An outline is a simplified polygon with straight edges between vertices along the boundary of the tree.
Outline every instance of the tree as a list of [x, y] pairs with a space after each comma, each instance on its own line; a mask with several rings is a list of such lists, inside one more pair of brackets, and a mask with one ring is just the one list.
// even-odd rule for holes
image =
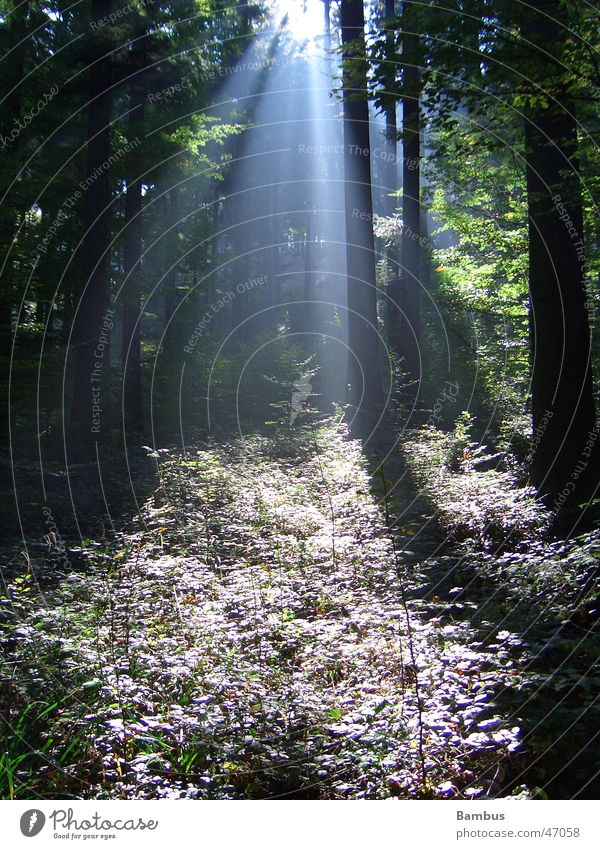
[[379, 368], [379, 350], [372, 204], [369, 129], [364, 28], [364, 12], [362, 0], [342, 0], [340, 7], [341, 17], [343, 70], [342, 87], [343, 100], [347, 281], [348, 325], [348, 343], [349, 347], [348, 370], [350, 387], [349, 400], [354, 407], [366, 412], [374, 412], [379, 409], [382, 399], [381, 378]]
[[[402, 229], [399, 253], [393, 240], [388, 240], [387, 254], [393, 277], [389, 284], [390, 301], [388, 305], [386, 327], [389, 346], [402, 358], [403, 369], [409, 381], [407, 392], [413, 399], [418, 393], [421, 368], [420, 359], [421, 222], [423, 217], [420, 193], [421, 128], [421, 57], [419, 29], [421, 25], [421, 15], [413, 2], [403, 2], [400, 22], [396, 18], [394, 0], [386, 0], [383, 30], [372, 51], [374, 59], [374, 100], [385, 114], [386, 126], [387, 180], [389, 192], [397, 189], [397, 163], [396, 155], [398, 135], [396, 116], [396, 105], [399, 98], [402, 104]], [[395, 198], [391, 196], [386, 213], [388, 217], [396, 214]], [[399, 67], [402, 72], [399, 80], [397, 72]]]
[[559, 509], [566, 503], [579, 501], [596, 486], [597, 474], [585, 456], [595, 421], [590, 354], [590, 333], [586, 310], [585, 258], [590, 254], [585, 240], [579, 167], [577, 110], [584, 106], [577, 71], [588, 67], [591, 61], [585, 41], [577, 37], [580, 16], [589, 17], [592, 12], [566, 0], [538, 0], [530, 5], [498, 1], [491, 10], [486, 0], [461, 0], [441, 10], [428, 8], [426, 35], [431, 71], [426, 88], [432, 125], [452, 127], [457, 113], [468, 117], [472, 128], [465, 133], [464, 148], [477, 143], [478, 133], [485, 133], [501, 153], [509, 143], [525, 174], [529, 229], [528, 239], [531, 371], [531, 404], [533, 431], [531, 478], [549, 504]]
[[[110, 52], [110, 23], [94, 30], [89, 57], [88, 132], [85, 191], [83, 198], [83, 210], [85, 234], [80, 252], [81, 290], [72, 331], [74, 366], [73, 398], [71, 412], [71, 424], [74, 451], [80, 460], [94, 460], [96, 439], [102, 433], [99, 402], [103, 385], [106, 399], [106, 385], [107, 349], [104, 348], [102, 360], [97, 357], [98, 345], [106, 320], [106, 310], [108, 302], [108, 271], [110, 240], [110, 125], [113, 79]], [[101, 21], [111, 14], [112, 0], [91, 0], [90, 21]]]
[[[141, 176], [133, 174], [127, 182], [125, 209], [123, 263], [124, 267], [122, 329], [123, 393], [122, 399], [124, 424], [135, 431], [140, 431], [143, 425], [142, 410], [141, 345], [141, 288], [140, 281], [142, 254], [142, 217], [143, 201]], [[147, 63], [147, 34], [141, 20], [134, 31], [136, 37], [131, 50], [132, 70], [133, 75], [129, 87], [129, 104], [128, 126], [132, 141], [144, 125], [146, 93], [144, 83], [144, 73]]]
[[[589, 459], [586, 446], [596, 424], [590, 354], [590, 333], [586, 305], [585, 248], [575, 103], [571, 97], [560, 52], [554, 49], [552, 55], [544, 60], [544, 81], [534, 78], [533, 85], [523, 92], [529, 231], [529, 275], [532, 358], [531, 392], [533, 429], [535, 440], [531, 469], [532, 480], [542, 494], [554, 497], [566, 492], [569, 503], [585, 494], [578, 479], [588, 477]], [[541, 52], [550, 44], [560, 46], [568, 20], [564, 15], [566, 8], [557, 0], [536, 0], [532, 5], [534, 11], [524, 19], [523, 36]]]
[[12, 344], [12, 314], [14, 298], [13, 259], [9, 256], [20, 219], [24, 211], [23, 202], [16, 200], [17, 192], [13, 183], [18, 173], [22, 158], [21, 151], [23, 147], [23, 128], [29, 124], [24, 115], [24, 79], [28, 53], [32, 51], [28, 37], [30, 8], [29, 0], [22, 0], [8, 10], [7, 18], [1, 34], [3, 50], [3, 96], [0, 102], [0, 117], [2, 121], [2, 148], [0, 164], [0, 265], [3, 279], [0, 291], [0, 356], [9, 358]]
[[399, 339], [399, 352], [403, 359], [404, 370], [412, 383], [411, 394], [418, 395], [418, 382], [420, 378], [420, 321], [421, 251], [420, 245], [421, 233], [420, 170], [421, 131], [420, 108], [420, 58], [418, 26], [419, 22], [414, 3], [404, 1], [402, 13], [402, 71], [403, 77], [402, 96], [403, 124], [402, 128], [403, 154], [402, 214], [403, 222], [401, 250], [402, 274], [401, 301], [402, 318]]
[[[395, 0], [385, 0], [385, 27], [384, 60], [382, 64], [382, 84], [383, 92], [379, 97], [385, 116], [386, 152], [387, 172], [386, 186], [388, 193], [387, 216], [396, 215], [396, 198], [394, 194], [398, 189], [398, 165], [397, 161], [398, 141], [397, 110], [398, 95], [396, 82], [398, 62], [396, 40], [397, 23], [396, 19]], [[398, 251], [395, 243], [389, 242], [386, 252], [392, 278], [388, 287], [388, 300], [386, 306], [386, 328], [388, 344], [398, 353], [400, 352], [401, 336], [401, 280], [399, 274], [400, 265]]]

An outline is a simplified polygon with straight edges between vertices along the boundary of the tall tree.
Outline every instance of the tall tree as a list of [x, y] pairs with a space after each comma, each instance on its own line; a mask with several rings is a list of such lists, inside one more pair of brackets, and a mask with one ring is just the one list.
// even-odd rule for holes
[[348, 346], [349, 401], [354, 407], [366, 412], [376, 412], [381, 405], [382, 395], [379, 361], [379, 341], [377, 329], [377, 303], [371, 186], [368, 95], [367, 97], [367, 63], [365, 55], [364, 12], [362, 0], [341, 0], [342, 61], [343, 69], [342, 79], [344, 143], [346, 235], [348, 327]]
[[2, 65], [3, 77], [3, 96], [0, 102], [0, 117], [2, 121], [2, 154], [0, 162], [0, 266], [2, 270], [2, 285], [0, 289], [0, 357], [10, 357], [12, 338], [12, 316], [14, 296], [14, 282], [12, 278], [13, 261], [9, 256], [20, 217], [23, 212], [23, 204], [16, 201], [17, 195], [13, 182], [19, 170], [23, 142], [22, 133], [23, 93], [27, 51], [31, 48], [28, 37], [30, 0], [22, 0], [9, 9], [6, 21], [1, 34], [4, 48]]
[[[385, 0], [385, 36], [383, 72], [383, 88], [382, 103], [385, 115], [386, 159], [387, 164], [386, 185], [388, 196], [386, 215], [395, 216], [397, 200], [394, 194], [398, 189], [398, 164], [397, 160], [398, 142], [397, 107], [398, 98], [396, 81], [398, 64], [396, 42], [396, 17], [395, 0]], [[401, 293], [399, 272], [400, 266], [397, 246], [390, 240], [386, 252], [392, 278], [388, 288], [388, 298], [386, 309], [386, 327], [388, 343], [397, 353], [400, 348], [400, 320]]]
[[[140, 283], [142, 252], [142, 217], [143, 201], [141, 177], [134, 172], [127, 181], [125, 212], [123, 308], [122, 312], [123, 416], [125, 424], [135, 431], [142, 430], [141, 329], [141, 287]], [[129, 85], [129, 107], [128, 126], [132, 141], [143, 129], [146, 93], [144, 83], [144, 73], [147, 62], [147, 45], [145, 28], [140, 21], [134, 32], [135, 36], [131, 52], [133, 75]], [[139, 164], [135, 164], [134, 169], [139, 171]]]
[[402, 280], [401, 302], [402, 318], [399, 342], [399, 351], [403, 359], [404, 369], [411, 383], [411, 395], [418, 395], [418, 381], [420, 377], [420, 342], [421, 230], [420, 174], [421, 149], [420, 80], [419, 20], [415, 3], [404, 0], [402, 10], [402, 73], [403, 77], [402, 96], [403, 122], [402, 130], [403, 146], [403, 168], [402, 211], [403, 225], [401, 246]]
[[578, 71], [590, 67], [589, 45], [575, 34], [593, 12], [568, 0], [538, 0], [529, 4], [500, 0], [491, 8], [487, 0], [461, 0], [445, 9], [427, 9], [427, 40], [429, 53], [428, 94], [436, 113], [431, 123], [454, 127], [457, 112], [470, 119], [464, 142], [465, 157], [481, 132], [503, 152], [508, 143], [525, 171], [529, 230], [528, 238], [532, 417], [534, 435], [531, 478], [551, 506], [581, 502], [597, 483], [597, 465], [586, 457], [595, 419], [590, 357], [590, 333], [586, 307], [585, 261], [589, 251], [584, 235], [576, 110], [584, 106]]
[[[545, 53], [543, 81], [534, 77], [530, 91], [524, 93], [525, 148], [529, 225], [529, 274], [532, 357], [531, 391], [533, 427], [535, 439], [531, 471], [533, 481], [542, 493], [555, 497], [566, 489], [570, 501], [581, 497], [579, 464], [589, 465], [585, 448], [595, 424], [595, 418], [590, 355], [590, 336], [586, 302], [584, 234], [575, 103], [570, 96], [559, 46], [563, 39], [566, 7], [557, 0], [534, 0], [524, 21], [523, 36], [541, 52]], [[551, 57], [546, 53], [547, 45], [555, 45]]]
[[[79, 460], [93, 460], [95, 455], [95, 444], [102, 432], [98, 399], [107, 393], [105, 360], [98, 369], [97, 347], [106, 321], [110, 235], [110, 123], [112, 99], [111, 26], [107, 24], [92, 29], [89, 57], [88, 141], [87, 146], [85, 190], [83, 198], [83, 211], [85, 234], [80, 253], [81, 287], [80, 298], [73, 324], [72, 338], [75, 370], [71, 414], [73, 446]], [[108, 19], [112, 8], [112, 0], [92, 0], [90, 9], [91, 23]], [[91, 378], [99, 372], [96, 382]]]

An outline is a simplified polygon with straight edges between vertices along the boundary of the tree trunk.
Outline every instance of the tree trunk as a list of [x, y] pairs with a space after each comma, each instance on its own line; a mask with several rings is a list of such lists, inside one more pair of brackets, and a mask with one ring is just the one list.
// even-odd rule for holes
[[164, 301], [165, 323], [163, 342], [163, 349], [166, 354], [174, 351], [177, 334], [176, 325], [176, 315], [178, 303], [177, 280], [179, 268], [178, 260], [180, 253], [180, 247], [178, 237], [180, 215], [180, 190], [178, 184], [179, 178], [176, 170], [172, 178], [172, 185], [164, 197], [166, 243], [167, 247], [167, 258], [168, 270], [165, 278]]
[[421, 227], [420, 182], [420, 88], [418, 23], [412, 1], [403, 5], [402, 21], [403, 35], [403, 201], [402, 205], [403, 225], [401, 247], [402, 269], [402, 293], [401, 300], [402, 318], [400, 336], [400, 353], [403, 359], [403, 367], [411, 384], [409, 391], [411, 398], [417, 398], [421, 373], [420, 356], [420, 249]]
[[[143, 428], [141, 365], [141, 270], [143, 248], [142, 233], [143, 210], [142, 181], [134, 176], [128, 180], [125, 205], [124, 268], [122, 327], [123, 415], [125, 426], [130, 430], [141, 432]], [[142, 135], [145, 116], [146, 72], [148, 53], [147, 31], [143, 19], [139, 17], [134, 28], [135, 39], [132, 46], [132, 63], [137, 73], [130, 81], [128, 122], [131, 138]], [[136, 171], [142, 170], [137, 159], [129, 166]]]
[[[305, 264], [304, 276], [303, 315], [301, 329], [303, 333], [310, 334], [314, 334], [315, 330], [315, 311], [314, 307], [315, 291], [314, 221], [315, 213], [313, 210], [308, 210], [306, 214], [304, 266]], [[310, 348], [314, 339], [309, 336], [304, 342], [306, 347]]]
[[387, 64], [385, 81], [386, 95], [385, 124], [387, 164], [386, 172], [387, 204], [386, 215], [393, 215], [396, 209], [397, 199], [388, 195], [398, 190], [397, 167], [397, 144], [398, 134], [396, 108], [397, 100], [395, 92], [396, 82], [396, 61], [395, 34], [392, 24], [396, 14], [395, 9], [395, 0], [385, 0], [385, 10], [386, 24], [389, 28], [386, 34], [386, 60]]
[[[565, 91], [564, 69], [558, 56], [544, 69], [544, 86], [553, 96], [543, 108], [535, 98], [537, 91], [533, 89], [532, 103], [525, 112], [525, 135], [529, 230], [530, 335], [532, 362], [531, 391], [534, 447], [531, 462], [531, 479], [554, 512], [582, 502], [598, 482], [596, 457], [597, 437], [590, 357], [590, 336], [586, 300], [586, 266], [581, 189], [578, 158], [577, 123], [573, 104]], [[537, 13], [527, 15], [523, 29], [525, 37], [543, 49], [549, 44], [560, 45], [563, 30], [558, 22], [562, 10], [556, 0], [539, 0], [534, 5]]]
[[346, 239], [349, 355], [348, 359], [349, 401], [353, 407], [364, 412], [378, 412], [382, 401], [381, 379], [379, 368], [379, 341], [377, 329], [377, 303], [371, 186], [369, 127], [364, 30], [364, 12], [362, 0], [343, 0], [340, 5], [343, 49], [343, 91], [344, 139]]
[[552, 497], [560, 495], [566, 486], [565, 500], [555, 507], [572, 501], [581, 490], [580, 480], [589, 466], [589, 457], [584, 450], [595, 423], [590, 357], [590, 337], [586, 304], [582, 206], [577, 160], [577, 128], [575, 118], [564, 102], [565, 110], [555, 107], [531, 111], [525, 125], [529, 227], [529, 275], [532, 366], [531, 388], [534, 447], [531, 468], [531, 479], [541, 493]]
[[[19, 172], [21, 137], [18, 133], [13, 141], [9, 142], [5, 156], [10, 158], [11, 165], [3, 167], [4, 176], [0, 197], [0, 267], [2, 275], [2, 282], [0, 288], [0, 356], [8, 358], [11, 354], [12, 346], [12, 316], [14, 296], [13, 273], [13, 264], [11, 259], [7, 259], [18, 227], [19, 213], [15, 198], [19, 188], [14, 185], [10, 188], [15, 175]], [[2, 123], [7, 130], [13, 122], [21, 119], [22, 105], [23, 79], [25, 75], [26, 51], [29, 44], [28, 29], [29, 0], [15, 5], [8, 20], [9, 38], [14, 47], [9, 58], [5, 60], [4, 79], [3, 89], [7, 92], [1, 111]], [[5, 422], [2, 416], [3, 426]]]
[[[74, 362], [75, 370], [71, 416], [73, 447], [80, 460], [93, 460], [95, 456], [95, 443], [106, 430], [102, 428], [102, 418], [108, 398], [108, 378], [107, 367], [108, 345], [102, 341], [110, 329], [110, 316], [107, 312], [110, 231], [110, 215], [109, 208], [110, 192], [109, 171], [112, 68], [109, 54], [110, 48], [109, 25], [93, 32], [94, 47], [89, 58], [90, 66], [88, 116], [88, 135], [85, 191], [83, 202], [85, 235], [81, 250], [82, 290], [73, 325]], [[112, 0], [92, 0], [90, 15], [93, 21], [103, 19], [111, 13]]]
[[[277, 307], [279, 303], [278, 278], [279, 268], [279, 244], [281, 240], [280, 227], [280, 219], [277, 214], [279, 207], [278, 199], [279, 197], [277, 184], [270, 190], [269, 201], [269, 208], [270, 212], [268, 233], [270, 245], [267, 256], [268, 280], [268, 302], [269, 310], [267, 324], [271, 329], [276, 329], [278, 322], [278, 312]], [[279, 179], [278, 168], [275, 181]]]
[[[140, 280], [142, 249], [142, 185], [140, 179], [133, 179], [128, 182], [125, 207], [124, 270], [122, 329], [123, 397], [123, 417], [127, 427], [138, 431], [142, 430], [141, 343], [141, 315]], [[142, 95], [138, 111], [130, 113], [129, 125], [142, 121], [144, 111]]]
[[229, 343], [236, 348], [247, 339], [248, 331], [246, 319], [248, 314], [248, 295], [244, 283], [247, 278], [248, 264], [248, 258], [244, 255], [248, 250], [248, 242], [249, 227], [246, 221], [248, 198], [248, 194], [245, 188], [245, 184], [237, 183], [239, 194], [231, 199], [229, 205], [231, 217], [232, 231], [233, 261], [229, 264], [230, 272], [227, 284], [226, 291], [231, 293], [231, 327], [232, 335]]
[[329, 47], [330, 45], [331, 28], [330, 19], [330, 0], [323, 0], [324, 4], [324, 31], [326, 42], [326, 46]]
[[[396, 84], [396, 57], [395, 32], [391, 25], [396, 15], [395, 8], [395, 0], [385, 0], [385, 10], [386, 24], [389, 28], [386, 35], [386, 72], [385, 76], [386, 104], [385, 110], [386, 160], [386, 188], [387, 192], [386, 215], [393, 216], [396, 212], [397, 198], [389, 195], [398, 190], [397, 142], [398, 138]], [[386, 332], [388, 343], [393, 350], [399, 353], [401, 317], [400, 307], [401, 293], [399, 273], [399, 259], [397, 246], [392, 244], [386, 250], [387, 261], [392, 278], [388, 286], [388, 298], [386, 302]]]

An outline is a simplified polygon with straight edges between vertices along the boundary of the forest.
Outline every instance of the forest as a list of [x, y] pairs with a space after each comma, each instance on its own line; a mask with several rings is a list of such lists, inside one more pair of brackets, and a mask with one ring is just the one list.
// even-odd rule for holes
[[597, 7], [579, 0], [0, 0], [0, 528], [0, 798], [6, 800], [406, 800], [595, 799], [600, 791], [600, 490], [600, 226], [600, 33]]

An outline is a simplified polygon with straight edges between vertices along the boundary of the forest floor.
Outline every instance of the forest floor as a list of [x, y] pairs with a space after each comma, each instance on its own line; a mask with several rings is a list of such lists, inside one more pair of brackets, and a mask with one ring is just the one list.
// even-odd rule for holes
[[[160, 483], [137, 518], [116, 534], [64, 546], [49, 538], [48, 550], [7, 566], [8, 595], [0, 609], [6, 627], [2, 713], [7, 723], [0, 769], [3, 798], [461, 798], [593, 794], [598, 721], [599, 637], [589, 599], [589, 581], [597, 567], [600, 542], [597, 532], [570, 543], [530, 538], [505, 552], [448, 537], [426, 501], [414, 494], [397, 453], [381, 474], [361, 444], [330, 424], [188, 448], [186, 453], [154, 452]], [[556, 584], [570, 561], [578, 577], [571, 583]]]

